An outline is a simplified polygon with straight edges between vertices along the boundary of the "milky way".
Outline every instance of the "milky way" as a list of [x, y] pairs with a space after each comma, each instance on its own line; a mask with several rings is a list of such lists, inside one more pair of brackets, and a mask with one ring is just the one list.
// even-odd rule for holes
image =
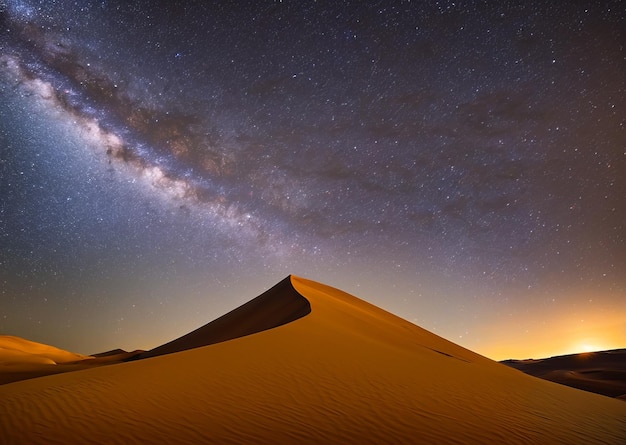
[[626, 250], [624, 243], [626, 177], [624, 11], [619, 2], [471, 2], [460, 4], [449, 2], [255, 2], [216, 6], [198, 2], [0, 1], [0, 239], [2, 250], [0, 270], [0, 331], [89, 353], [113, 347], [149, 348], [203, 324], [293, 273], [338, 286], [457, 342], [489, 355], [533, 352], [519, 345], [543, 341], [557, 324], [564, 340], [545, 353], [559, 353], [583, 340], [610, 345], [626, 341]]

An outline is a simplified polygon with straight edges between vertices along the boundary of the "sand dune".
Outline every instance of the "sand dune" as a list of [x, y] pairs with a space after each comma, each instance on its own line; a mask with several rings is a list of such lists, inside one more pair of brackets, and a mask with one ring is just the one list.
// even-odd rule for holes
[[506, 360], [502, 363], [531, 375], [576, 388], [626, 400], [626, 348], [608, 351], [590, 352], [553, 357], [536, 360]]
[[115, 363], [124, 362], [137, 359], [139, 355], [146, 351], [140, 350], [136, 350], [131, 352], [125, 351], [121, 349], [116, 349], [114, 350], [96, 354], [93, 354], [94, 359], [91, 362], [95, 365], [111, 364]]
[[5, 366], [10, 366], [26, 364], [55, 365], [56, 365], [56, 362], [50, 358], [36, 354], [32, 354], [18, 350], [6, 349], [0, 348], [0, 365]]
[[93, 357], [70, 352], [51, 346], [12, 336], [0, 335], [0, 385], [16, 381], [81, 369], [76, 363], [81, 362], [85, 363]]
[[[246, 310], [240, 321], [252, 327], [265, 325], [255, 318], [267, 315], [263, 307], [275, 298], [289, 302], [294, 296], [293, 289], [310, 303], [310, 314], [302, 316], [297, 304], [287, 304], [294, 312], [290, 322], [218, 343], [121, 364], [12, 383], [0, 387], [0, 443], [213, 443], [217, 444], [344, 443], [430, 443], [611, 444], [626, 443], [626, 403], [534, 378], [474, 353], [339, 290], [294, 276], [280, 283], [258, 311]], [[202, 336], [196, 331], [195, 337], [199, 344]]]
[[0, 335], [0, 364], [17, 363], [24, 361], [30, 363], [34, 362], [54, 364], [72, 362], [86, 359], [88, 356], [65, 351], [55, 347], [12, 336]]
[[256, 333], [288, 323], [308, 314], [311, 310], [309, 302], [291, 287], [290, 279], [287, 278], [256, 298], [219, 318], [179, 338], [146, 352], [139, 354], [137, 358], [144, 358], [173, 353], [221, 342]]

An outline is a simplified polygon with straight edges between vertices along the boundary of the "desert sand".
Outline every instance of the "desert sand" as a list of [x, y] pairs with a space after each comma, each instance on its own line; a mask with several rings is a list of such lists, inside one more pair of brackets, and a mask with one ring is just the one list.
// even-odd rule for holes
[[[153, 352], [149, 358], [15, 382], [0, 386], [0, 442], [9, 444], [136, 443], [218, 444], [341, 443], [422, 443], [445, 444], [487, 443], [528, 444], [626, 444], [626, 402], [544, 381], [480, 356], [370, 304], [328, 286], [291, 275], [246, 308], [229, 314]], [[205, 332], [208, 346], [201, 346]]]
[[0, 335], [0, 385], [15, 381], [38, 377], [46, 375], [67, 372], [85, 368], [92, 357], [65, 351], [55, 347], [17, 337], [5, 335]]
[[47, 375], [69, 372], [132, 360], [144, 351], [127, 352], [122, 350], [118, 350], [87, 356], [67, 351], [51, 346], [17, 337], [5, 335], [0, 335], [0, 385], [17, 381], [40, 377]]
[[12, 336], [0, 335], [0, 364], [4, 363], [13, 362], [52, 364], [64, 363], [82, 360], [87, 358], [87, 356], [66, 351], [60, 349], [55, 347]]

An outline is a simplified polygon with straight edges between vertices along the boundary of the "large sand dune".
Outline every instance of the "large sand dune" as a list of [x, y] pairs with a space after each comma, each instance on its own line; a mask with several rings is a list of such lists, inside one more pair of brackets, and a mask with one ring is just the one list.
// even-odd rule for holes
[[[0, 386], [0, 443], [168, 443], [265, 444], [290, 443], [426, 443], [615, 444], [626, 443], [626, 403], [541, 380], [480, 356], [339, 290], [301, 278], [291, 277], [279, 284], [261, 307], [246, 312], [240, 322], [261, 328], [250, 335], [226, 335], [231, 340], [191, 349], [175, 346], [168, 354], [120, 364], [22, 381]], [[265, 324], [255, 318], [267, 315], [263, 307], [275, 298], [287, 303], [290, 322]], [[302, 317], [301, 294], [310, 304], [310, 313]], [[199, 329], [192, 344], [201, 344], [203, 336]], [[208, 343], [216, 338], [209, 334]]]

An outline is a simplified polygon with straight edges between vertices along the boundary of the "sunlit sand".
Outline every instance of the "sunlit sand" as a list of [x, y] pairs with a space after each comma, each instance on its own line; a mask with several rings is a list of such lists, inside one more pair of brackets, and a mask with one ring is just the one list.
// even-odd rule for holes
[[461, 347], [370, 304], [329, 286], [292, 276], [245, 306], [183, 337], [146, 353], [126, 356], [135, 360], [0, 385], [0, 442], [13, 444], [54, 443], [158, 443], [333, 444], [430, 443], [611, 444], [626, 443], [626, 403], [531, 377]]

